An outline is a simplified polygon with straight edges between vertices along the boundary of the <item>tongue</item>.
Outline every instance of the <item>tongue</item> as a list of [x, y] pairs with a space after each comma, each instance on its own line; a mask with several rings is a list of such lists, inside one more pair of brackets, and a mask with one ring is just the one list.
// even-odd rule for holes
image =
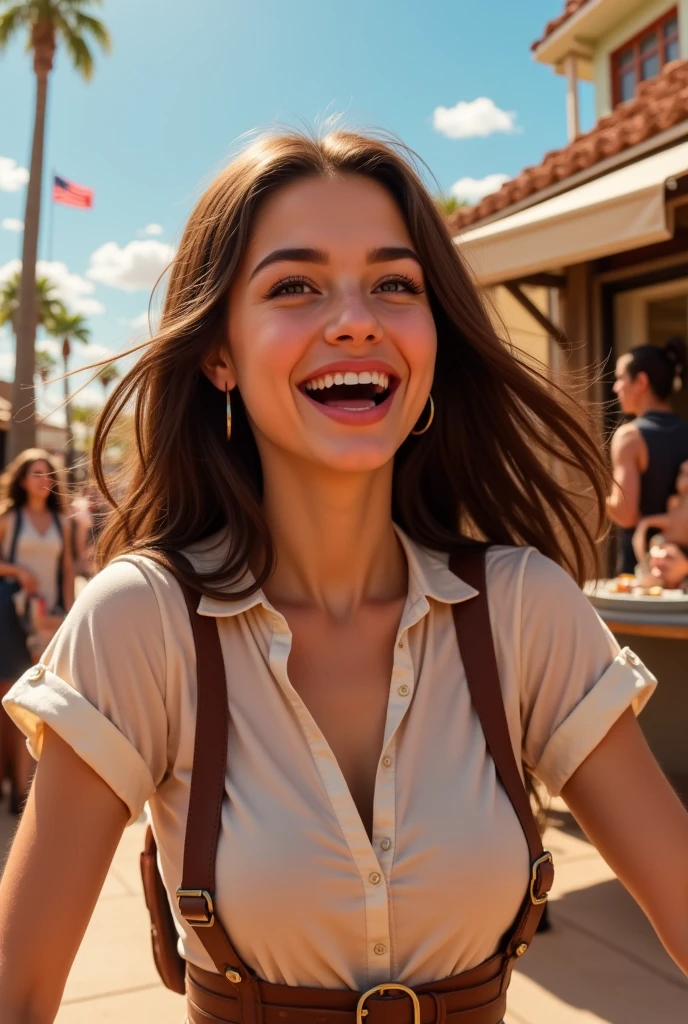
[[337, 398], [333, 397], [325, 399], [324, 404], [331, 408], [344, 409], [355, 411], [365, 411], [375, 407], [375, 403], [373, 399], [352, 397], [348, 398]]

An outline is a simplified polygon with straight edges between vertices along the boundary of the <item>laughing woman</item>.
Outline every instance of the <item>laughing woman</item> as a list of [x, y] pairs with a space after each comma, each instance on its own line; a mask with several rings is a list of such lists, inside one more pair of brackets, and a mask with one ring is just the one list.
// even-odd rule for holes
[[552, 881], [551, 856], [543, 851], [525, 793], [533, 778], [565, 799], [585, 831], [644, 909], [671, 956], [688, 972], [688, 816], [657, 766], [634, 719], [655, 682], [631, 651], [620, 651], [577, 587], [594, 543], [577, 502], [548, 469], [552, 454], [585, 472], [600, 518], [607, 488], [604, 461], [584, 423], [497, 335], [429, 194], [399, 147], [342, 131], [316, 141], [296, 133], [263, 137], [213, 182], [192, 214], [175, 260], [159, 331], [107, 404], [95, 440], [96, 471], [117, 414], [135, 398], [137, 436], [128, 488], [101, 539], [106, 567], [86, 589], [39, 665], [17, 682], [4, 702], [39, 760], [33, 789], [0, 887], [0, 1017], [4, 1024], [51, 1021], [121, 832], [149, 800], [162, 871], [186, 964], [188, 1021], [368, 1024], [500, 1024], [512, 965], [529, 945]]

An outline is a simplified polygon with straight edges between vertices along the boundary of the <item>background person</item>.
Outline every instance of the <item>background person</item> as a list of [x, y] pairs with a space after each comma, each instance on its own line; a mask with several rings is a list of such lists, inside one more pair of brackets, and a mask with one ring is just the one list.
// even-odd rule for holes
[[680, 338], [670, 338], [663, 347], [639, 346], [618, 358], [616, 365], [614, 391], [624, 414], [636, 417], [632, 422], [621, 425], [614, 433], [611, 445], [611, 455], [614, 484], [607, 502], [607, 515], [620, 528], [617, 573], [634, 573], [637, 560], [633, 547], [634, 532], [641, 518], [665, 513], [668, 501], [674, 490], [681, 463], [688, 458], [688, 424], [672, 411], [669, 402], [672, 392], [682, 389], [686, 365], [686, 345]]
[[[40, 449], [30, 449], [20, 454], [7, 468], [0, 483], [0, 575], [7, 589], [22, 590], [28, 599], [41, 599], [41, 610], [35, 618], [28, 614], [27, 623], [45, 647], [75, 599], [69, 522], [64, 515], [56, 468], [47, 452]], [[25, 630], [16, 615], [12, 618], [10, 606], [4, 601], [3, 620], [0, 625], [0, 693], [6, 693], [17, 673], [25, 670], [33, 661]], [[12, 783], [11, 809], [18, 811], [28, 783], [31, 761], [21, 734], [4, 713], [0, 715], [0, 754]]]

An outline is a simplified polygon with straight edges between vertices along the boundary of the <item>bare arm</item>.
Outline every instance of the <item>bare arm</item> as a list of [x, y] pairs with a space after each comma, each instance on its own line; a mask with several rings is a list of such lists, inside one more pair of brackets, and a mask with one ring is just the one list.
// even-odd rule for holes
[[688, 975], [688, 815], [654, 758], [630, 709], [619, 720], [569, 780], [562, 793], [573, 814], [592, 842], [645, 912], [668, 952], [683, 971]]
[[632, 541], [634, 553], [639, 561], [647, 554], [647, 534], [650, 529], [657, 529], [664, 530], [669, 523], [671, 518], [667, 513], [644, 517], [640, 520], [635, 530]]
[[614, 482], [611, 495], [607, 499], [607, 513], [610, 519], [620, 527], [629, 528], [636, 526], [640, 516], [640, 485], [643, 461], [645, 454], [645, 446], [641, 433], [631, 424], [626, 424], [617, 429], [612, 439], [611, 448], [611, 457]]
[[128, 809], [104, 781], [53, 732], [46, 727], [42, 754], [28, 801], [0, 885], [0, 1020], [5, 1024], [50, 1024], [57, 1014], [64, 986], [128, 817]]

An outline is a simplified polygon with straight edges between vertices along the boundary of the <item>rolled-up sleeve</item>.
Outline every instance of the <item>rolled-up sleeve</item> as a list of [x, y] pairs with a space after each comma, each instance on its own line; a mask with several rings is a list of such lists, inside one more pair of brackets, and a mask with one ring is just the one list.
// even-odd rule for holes
[[523, 730], [523, 760], [528, 769], [544, 784], [552, 795], [558, 795], [568, 780], [626, 710], [630, 708], [639, 714], [656, 686], [656, 678], [631, 650], [622, 649], [573, 580], [556, 564], [535, 551], [530, 551], [523, 576], [521, 609], [521, 714]]
[[43, 656], [41, 664], [22, 675], [2, 701], [7, 712], [27, 738], [29, 749], [36, 759], [40, 758], [44, 727], [48, 724], [111, 788], [129, 808], [130, 822], [135, 821], [167, 770], [167, 717], [165, 703], [166, 653], [160, 612], [156, 595], [141, 569], [130, 561], [114, 561], [88, 584]]

